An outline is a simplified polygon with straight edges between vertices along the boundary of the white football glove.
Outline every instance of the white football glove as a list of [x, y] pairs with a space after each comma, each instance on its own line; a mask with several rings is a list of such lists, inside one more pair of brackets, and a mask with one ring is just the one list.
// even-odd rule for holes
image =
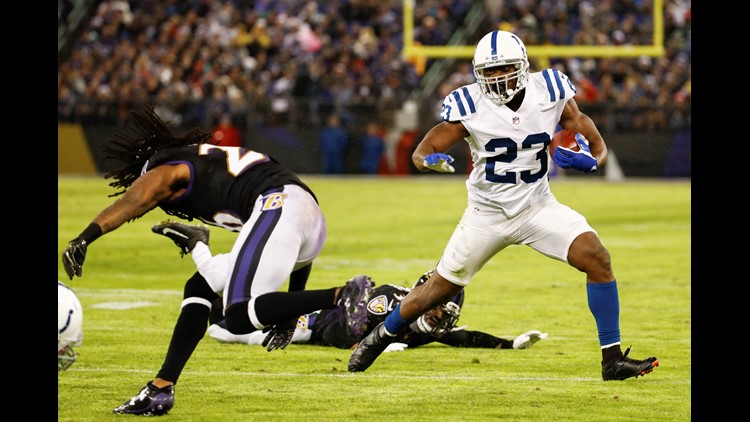
[[394, 342], [388, 345], [384, 350], [384, 352], [396, 352], [405, 350], [408, 346], [406, 343]]
[[530, 348], [534, 344], [540, 340], [548, 337], [548, 333], [543, 333], [537, 330], [530, 330], [516, 337], [513, 342], [513, 349], [525, 349]]
[[425, 157], [423, 161], [423, 165], [429, 169], [439, 172], [455, 173], [455, 168], [449, 164], [455, 161], [453, 157], [447, 154], [439, 153], [433, 153]]

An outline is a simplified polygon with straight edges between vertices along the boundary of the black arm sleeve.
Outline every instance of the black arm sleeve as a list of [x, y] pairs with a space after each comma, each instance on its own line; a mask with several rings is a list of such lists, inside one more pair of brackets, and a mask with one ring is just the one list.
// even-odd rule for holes
[[512, 348], [512, 341], [497, 337], [490, 334], [479, 331], [459, 330], [450, 332], [435, 340], [441, 343], [451, 346], [456, 347], [485, 348]]

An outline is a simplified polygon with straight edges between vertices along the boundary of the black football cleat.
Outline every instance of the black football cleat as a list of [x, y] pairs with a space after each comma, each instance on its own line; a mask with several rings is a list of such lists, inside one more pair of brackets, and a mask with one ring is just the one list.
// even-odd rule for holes
[[128, 414], [144, 416], [161, 416], [167, 414], [174, 404], [174, 385], [160, 388], [154, 386], [150, 381], [139, 393], [126, 402], [114, 409], [112, 413], [123, 414]]
[[652, 357], [642, 360], [636, 360], [627, 357], [631, 347], [628, 347], [622, 357], [605, 362], [602, 362], [602, 377], [604, 381], [615, 380], [624, 380], [628, 378], [642, 376], [653, 371], [655, 367], [659, 366], [659, 361], [656, 357]]
[[387, 347], [391, 343], [396, 339], [386, 334], [385, 333], [384, 322], [381, 322], [364, 338], [360, 341], [350, 357], [348, 364], [348, 372], [361, 372], [370, 367], [377, 358]]
[[210, 233], [208, 226], [191, 225], [167, 220], [152, 227], [152, 232], [168, 237], [180, 248], [180, 254], [183, 256], [192, 251], [199, 240], [207, 245]]

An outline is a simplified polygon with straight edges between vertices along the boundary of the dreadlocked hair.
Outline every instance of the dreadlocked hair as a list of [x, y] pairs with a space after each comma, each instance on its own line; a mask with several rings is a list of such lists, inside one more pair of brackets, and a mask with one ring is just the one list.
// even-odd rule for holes
[[182, 136], [176, 136], [165, 122], [155, 113], [153, 105], [149, 104], [139, 109], [131, 112], [128, 127], [132, 133], [122, 130], [117, 130], [113, 137], [108, 140], [102, 148], [104, 159], [112, 159], [121, 161], [125, 163], [121, 168], [105, 173], [105, 179], [115, 178], [108, 186], [121, 190], [110, 195], [112, 197], [123, 194], [140, 175], [148, 160], [158, 151], [165, 148], [183, 146], [202, 143], [211, 138], [212, 134], [203, 132], [196, 127]]

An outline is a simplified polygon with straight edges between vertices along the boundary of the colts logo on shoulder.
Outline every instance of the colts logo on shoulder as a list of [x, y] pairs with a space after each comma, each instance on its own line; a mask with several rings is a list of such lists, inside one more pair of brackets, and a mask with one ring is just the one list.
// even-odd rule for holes
[[283, 207], [283, 201], [289, 196], [284, 193], [275, 193], [267, 195], [263, 199], [263, 204], [260, 211], [267, 211], [277, 209]]

